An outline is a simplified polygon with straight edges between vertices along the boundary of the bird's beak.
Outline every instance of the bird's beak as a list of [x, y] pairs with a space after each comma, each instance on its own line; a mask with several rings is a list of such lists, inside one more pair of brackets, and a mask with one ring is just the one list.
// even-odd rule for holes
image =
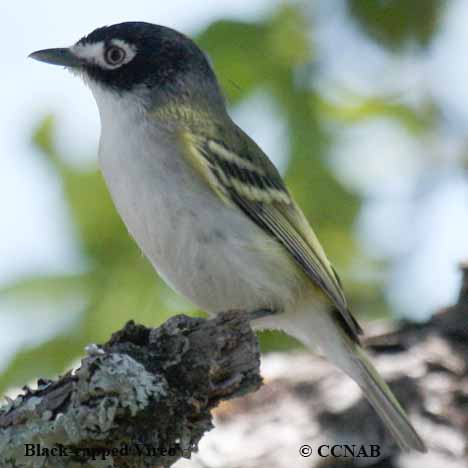
[[78, 57], [68, 48], [54, 48], [50, 49], [46, 49], [37, 51], [30, 54], [28, 57], [46, 63], [68, 67], [78, 67], [84, 64], [84, 60]]

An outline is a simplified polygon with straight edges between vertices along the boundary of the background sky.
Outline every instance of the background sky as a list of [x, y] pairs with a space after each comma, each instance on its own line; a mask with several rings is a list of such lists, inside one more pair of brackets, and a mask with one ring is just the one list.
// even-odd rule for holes
[[[437, 39], [424, 55], [409, 52], [396, 60], [366, 39], [353, 24], [346, 20], [341, 0], [316, 2], [314, 42], [319, 59], [320, 77], [316, 85], [337, 102], [342, 101], [343, 84], [356, 91], [395, 94], [415, 106], [422, 105], [421, 95], [429, 93], [447, 118], [434, 135], [416, 141], [399, 126], [386, 119], [367, 121], [342, 130], [329, 155], [329, 162], [343, 182], [362, 194], [366, 200], [356, 223], [356, 235], [366, 252], [377, 259], [398, 258], [387, 282], [386, 294], [396, 313], [422, 320], [438, 307], [449, 304], [455, 299], [459, 280], [456, 263], [468, 257], [468, 185], [461, 169], [468, 125], [468, 1], [453, 1], [442, 22]], [[99, 134], [99, 118], [91, 94], [81, 82], [66, 71], [27, 59], [28, 54], [38, 49], [70, 45], [96, 27], [127, 20], [142, 20], [163, 24], [192, 35], [218, 17], [248, 18], [265, 14], [278, 3], [270, 0], [205, 0], [198, 2], [175, 0], [165, 2], [129, 1], [100, 2], [83, 0], [77, 3], [54, 0], [33, 2], [21, 0], [1, 5], [2, 80], [0, 90], [0, 200], [0, 284], [37, 272], [59, 273], [76, 269], [81, 262], [68, 221], [60, 183], [30, 142], [31, 135], [40, 120], [49, 113], [57, 117], [57, 146], [71, 156], [76, 165], [94, 164]], [[235, 118], [260, 144], [280, 167], [282, 163], [282, 118], [260, 94], [236, 110]], [[4, 315], [2, 319], [8, 331], [0, 342], [5, 349], [16, 349], [33, 327], [39, 341], [51, 325], [42, 311], [35, 311], [24, 318]], [[419, 183], [422, 157], [431, 161], [426, 180], [428, 191]], [[11, 304], [0, 303], [0, 309], [11, 309]], [[421, 192], [415, 203], [415, 185]], [[355, 275], [364, 274], [356, 264]]]

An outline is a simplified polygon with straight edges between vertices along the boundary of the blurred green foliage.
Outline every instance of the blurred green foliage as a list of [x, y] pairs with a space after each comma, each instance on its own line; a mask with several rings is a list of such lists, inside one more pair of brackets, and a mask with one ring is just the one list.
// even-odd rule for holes
[[399, 49], [412, 43], [426, 47], [433, 37], [442, 14], [446, 6], [447, 2], [443, 0], [425, 0], [421, 2], [402, 0], [347, 0], [349, 12], [357, 21], [361, 27], [369, 36], [394, 49]]
[[[369, 262], [359, 250], [353, 238], [353, 224], [362, 200], [338, 181], [327, 162], [327, 152], [332, 136], [323, 123], [331, 119], [349, 124], [377, 116], [396, 119], [411, 132], [419, 132], [427, 125], [430, 113], [416, 113], [404, 105], [377, 97], [354, 97], [355, 105], [339, 105], [329, 102], [313, 88], [314, 34], [306, 3], [282, 4], [270, 16], [250, 22], [227, 20], [216, 21], [199, 34], [196, 40], [210, 55], [231, 106], [241, 103], [260, 90], [267, 92], [275, 102], [288, 127], [288, 163], [286, 177], [288, 185], [314, 227], [326, 250], [343, 278], [353, 310], [372, 310], [375, 315], [385, 315], [386, 309], [379, 282], [372, 284], [354, 281], [347, 274], [353, 261]], [[59, 154], [54, 144], [54, 120], [49, 117], [40, 124], [34, 136], [34, 143], [40, 150], [61, 181], [66, 202], [86, 266], [85, 270], [62, 277], [47, 276], [27, 278], [0, 290], [1, 297], [28, 300], [32, 305], [42, 303], [59, 309], [61, 314], [67, 314], [66, 299], [83, 304], [79, 320], [71, 327], [42, 343], [22, 350], [12, 360], [0, 378], [0, 388], [23, 384], [38, 376], [51, 376], [69, 366], [72, 359], [80, 356], [86, 344], [104, 341], [130, 318], [148, 325], [157, 325], [175, 313], [198, 313], [160, 280], [129, 236], [113, 205], [98, 168], [80, 169], [66, 162], [67, 158]], [[426, 0], [422, 9], [419, 2], [350, 0], [348, 4], [350, 13], [368, 33], [391, 47], [400, 46], [410, 38], [426, 44], [433, 33], [441, 1]], [[265, 333], [262, 337], [263, 350], [287, 349], [298, 344], [280, 333]]]

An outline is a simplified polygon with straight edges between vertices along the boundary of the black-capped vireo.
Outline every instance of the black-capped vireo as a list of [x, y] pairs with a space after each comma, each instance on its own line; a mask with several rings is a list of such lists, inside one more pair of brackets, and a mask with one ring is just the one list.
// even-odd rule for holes
[[[357, 382], [399, 445], [407, 449], [425, 450], [424, 444], [410, 423], [404, 411], [366, 356], [359, 342], [360, 327], [349, 311], [340, 281], [312, 229], [273, 165], [259, 147], [229, 117], [219, 84], [206, 56], [191, 39], [169, 28], [142, 22], [128, 22], [98, 29], [68, 48], [50, 49], [34, 52], [30, 57], [44, 62], [65, 66], [82, 77], [91, 89], [98, 105], [102, 127], [99, 148], [100, 165], [114, 202], [130, 233], [161, 276], [176, 290], [202, 309], [212, 314], [223, 310], [238, 309], [253, 312], [255, 328], [281, 329], [305, 343], [309, 348], [320, 351]], [[267, 310], [272, 314], [255, 313]]]

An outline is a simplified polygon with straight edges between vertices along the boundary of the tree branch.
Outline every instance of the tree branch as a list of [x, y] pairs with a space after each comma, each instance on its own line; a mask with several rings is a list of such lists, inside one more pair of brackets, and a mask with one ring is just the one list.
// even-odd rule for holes
[[153, 330], [130, 322], [104, 345], [88, 347], [86, 356], [77, 370], [66, 374], [55, 381], [39, 380], [37, 390], [24, 387], [24, 394], [11, 401], [0, 410], [0, 466], [12, 468], [41, 467], [72, 467], [76, 466], [142, 468], [157, 466], [169, 466], [181, 457], [190, 457], [204, 433], [213, 427], [210, 410], [216, 406], [220, 400], [233, 398], [258, 389], [261, 384], [258, 344], [245, 315], [239, 312], [227, 312], [209, 320], [180, 315], [172, 318], [160, 327]]

